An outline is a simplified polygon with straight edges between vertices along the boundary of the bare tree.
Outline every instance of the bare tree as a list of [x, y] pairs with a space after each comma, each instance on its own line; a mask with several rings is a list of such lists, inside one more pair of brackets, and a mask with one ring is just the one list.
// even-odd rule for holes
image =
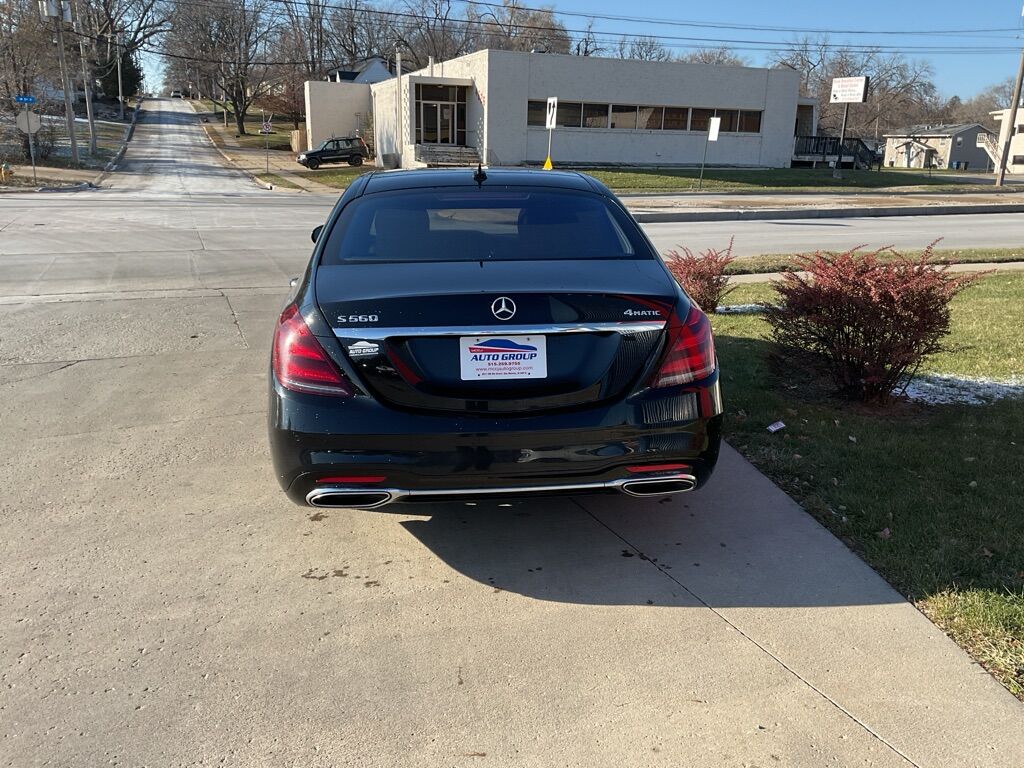
[[639, 36], [630, 38], [624, 36], [618, 41], [617, 50], [619, 58], [649, 61], [670, 61], [672, 56], [668, 49], [655, 38], [648, 36]]
[[272, 0], [220, 0], [215, 4], [202, 5], [183, 0], [174, 4], [171, 19], [174, 29], [164, 37], [164, 51], [170, 58], [181, 57], [178, 51], [188, 51], [192, 55], [185, 57], [185, 73], [195, 75], [197, 80], [207, 79], [225, 94], [233, 109], [238, 135], [246, 134], [245, 117], [251, 105], [268, 91], [270, 72], [267, 57], [277, 29], [278, 18]]
[[884, 52], [875, 48], [852, 48], [848, 46], [832, 46], [827, 36], [805, 37], [790, 44], [787, 50], [774, 56], [775, 66], [787, 66], [800, 72], [802, 94], [817, 98], [820, 107], [819, 124], [826, 131], [838, 133], [843, 109], [830, 103], [831, 81], [835, 77], [868, 76], [870, 80], [868, 103], [851, 105], [848, 133], [854, 136], [880, 135], [898, 126], [917, 122], [935, 112], [937, 106], [932, 64], [926, 61], [911, 60], [899, 53]]
[[479, 15], [479, 21], [483, 31], [482, 38], [478, 43], [479, 47], [521, 51], [535, 51], [549, 53], [570, 53], [571, 40], [563, 25], [554, 17], [554, 11], [549, 7], [524, 9], [517, 0], [503, 0], [502, 5], [490, 7]]
[[[335, 66], [343, 65], [350, 66], [364, 59], [375, 56], [387, 59], [391, 56], [401, 37], [400, 33], [407, 25], [403, 20], [404, 11], [377, 6], [371, 7], [361, 0], [353, 0], [353, 2], [331, 8], [328, 17], [327, 56]], [[320, 0], [309, 0], [316, 3]]]
[[749, 66], [749, 60], [744, 57], [738, 55], [726, 45], [712, 48], [698, 48], [679, 56], [677, 60], [681, 62], [733, 66]]
[[409, 56], [411, 65], [418, 68], [426, 66], [430, 57], [441, 62], [476, 50], [482, 32], [473, 6], [468, 6], [465, 15], [461, 15], [454, 9], [452, 0], [406, 0], [404, 8], [407, 18], [396, 24], [396, 38], [398, 43]]
[[604, 51], [603, 47], [599, 45], [593, 29], [594, 25], [594, 19], [590, 18], [584, 30], [576, 40], [572, 43], [572, 54], [579, 56], [598, 56]]

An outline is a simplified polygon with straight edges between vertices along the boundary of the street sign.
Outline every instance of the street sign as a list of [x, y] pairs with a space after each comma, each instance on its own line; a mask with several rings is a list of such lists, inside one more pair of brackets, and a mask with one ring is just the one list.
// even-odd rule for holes
[[830, 103], [861, 103], [865, 101], [869, 82], [869, 77], [844, 77], [833, 79], [830, 99]]
[[709, 128], [708, 141], [714, 142], [718, 140], [721, 121], [721, 117], [710, 117]]
[[556, 97], [548, 97], [547, 102], [546, 123], [545, 125], [546, 129], [551, 130], [556, 129], [558, 98]]
[[261, 127], [260, 134], [269, 134], [273, 132], [273, 128], [272, 123], [268, 121], [269, 122], [263, 122]]
[[36, 97], [31, 95], [18, 95], [14, 97], [14, 102], [21, 104], [31, 104], [36, 103]]
[[37, 113], [24, 110], [17, 114], [16, 119], [16, 124], [19, 130], [27, 134], [34, 134], [40, 130], [41, 124], [40, 116]]

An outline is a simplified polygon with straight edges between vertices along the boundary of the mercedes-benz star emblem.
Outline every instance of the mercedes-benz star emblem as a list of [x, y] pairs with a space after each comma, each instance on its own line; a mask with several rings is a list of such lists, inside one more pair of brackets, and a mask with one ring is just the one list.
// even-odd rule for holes
[[491, 311], [497, 319], [505, 321], [510, 319], [516, 314], [516, 305], [512, 299], [503, 296], [494, 300], [491, 305]]

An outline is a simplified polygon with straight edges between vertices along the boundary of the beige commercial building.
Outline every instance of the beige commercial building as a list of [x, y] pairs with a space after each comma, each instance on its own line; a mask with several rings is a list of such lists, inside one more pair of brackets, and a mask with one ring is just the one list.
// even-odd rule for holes
[[[799, 98], [800, 75], [793, 70], [644, 61], [488, 50], [483, 50], [370, 86], [377, 161], [388, 166], [412, 167], [445, 162], [482, 162], [493, 165], [541, 164], [547, 155], [546, 100], [555, 96], [559, 100], [551, 153], [555, 164], [699, 165], [706, 149], [709, 165], [749, 167], [788, 167], [793, 157], [795, 133], [814, 130], [816, 105]], [[711, 118], [721, 119], [721, 132], [716, 142], [706, 143]]]

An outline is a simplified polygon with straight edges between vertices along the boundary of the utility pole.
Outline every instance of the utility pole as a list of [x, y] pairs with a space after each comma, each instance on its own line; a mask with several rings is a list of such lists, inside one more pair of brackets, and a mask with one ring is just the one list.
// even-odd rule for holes
[[1022, 81], [1024, 81], [1024, 49], [1022, 49], [1021, 60], [1017, 75], [1012, 98], [1004, 126], [1007, 130], [1006, 140], [1001, 149], [1001, 155], [995, 183], [997, 187], [1003, 186], [1008, 158], [1017, 123], [1017, 116], [1022, 90]]
[[84, 31], [82, 27], [80, 14], [77, 0], [75, 4], [76, 18], [74, 29], [79, 36], [79, 44], [83, 83], [83, 88], [86, 104], [87, 116], [89, 127], [89, 156], [95, 156], [97, 149], [96, 135], [90, 84], [90, 76], [88, 70], [84, 39]]
[[122, 41], [122, 34], [121, 30], [116, 30], [116, 46], [118, 89], [119, 111], [119, 119], [123, 122], [125, 118], [124, 109], [123, 87], [122, 72], [122, 55], [121, 51]]
[[71, 80], [68, 72], [64, 46], [63, 27], [63, 22], [71, 22], [70, 0], [40, 0], [39, 4], [40, 14], [44, 21], [48, 19], [53, 19], [56, 30], [59, 62], [64, 96], [67, 130], [70, 142], [71, 160], [73, 166], [79, 165], [79, 157], [75, 131], [75, 117], [72, 103]]

